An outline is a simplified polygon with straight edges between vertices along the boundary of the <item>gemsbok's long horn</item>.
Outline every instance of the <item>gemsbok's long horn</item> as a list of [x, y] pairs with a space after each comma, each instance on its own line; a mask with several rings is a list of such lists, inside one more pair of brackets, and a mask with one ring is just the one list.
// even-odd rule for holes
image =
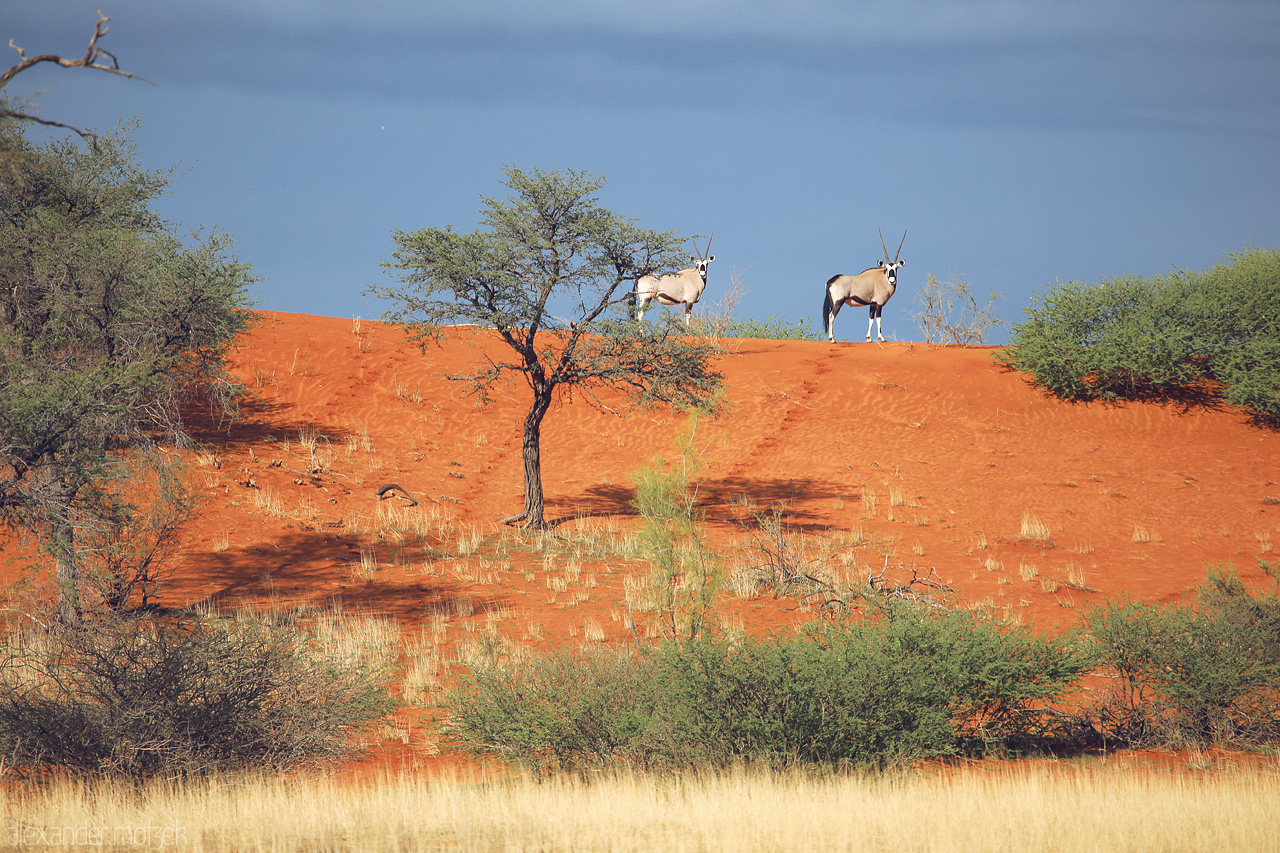
[[[904, 230], [904, 234], [894, 258], [894, 263], [897, 263], [901, 248], [905, 241], [905, 237], [908, 231]], [[883, 238], [881, 234], [882, 244], [883, 242]], [[886, 260], [887, 258], [887, 250], [886, 252]]]
[[704, 260], [711, 255], [709, 252], [711, 243], [714, 237], [714, 231], [710, 236], [705, 250], [707, 254], [703, 256]]

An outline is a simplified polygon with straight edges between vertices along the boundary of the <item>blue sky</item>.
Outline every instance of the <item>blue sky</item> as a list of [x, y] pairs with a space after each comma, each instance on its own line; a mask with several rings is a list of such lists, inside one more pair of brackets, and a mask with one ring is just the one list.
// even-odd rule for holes
[[[1053, 282], [1205, 268], [1246, 247], [1280, 247], [1280, 4], [1272, 0], [982, 0], [978, 2], [806, 0], [645, 0], [216, 0], [0, 0], [0, 44], [12, 39], [29, 52], [82, 56], [99, 8], [113, 20], [103, 46], [155, 85], [45, 65], [16, 78], [6, 95], [35, 95], [39, 113], [82, 126], [111, 127], [123, 116], [137, 116], [139, 158], [147, 168], [179, 167], [160, 213], [190, 228], [218, 226], [238, 240], [238, 254], [260, 276], [259, 307], [336, 316], [376, 317], [385, 308], [360, 294], [366, 283], [389, 283], [378, 264], [394, 250], [390, 232], [432, 226], [476, 227], [481, 195], [501, 195], [504, 166], [586, 169], [607, 177], [601, 203], [649, 227], [715, 235], [706, 306], [723, 296], [736, 272], [745, 288], [740, 315], [818, 318], [826, 278], [865, 269], [881, 257], [877, 228], [892, 248], [908, 228], [898, 292], [883, 315], [886, 338], [920, 340], [910, 313], [925, 276], [960, 273], [979, 296], [1004, 291], [998, 313], [1016, 323], [1033, 294]], [[837, 322], [838, 338], [861, 340], [866, 314], [849, 310]]]

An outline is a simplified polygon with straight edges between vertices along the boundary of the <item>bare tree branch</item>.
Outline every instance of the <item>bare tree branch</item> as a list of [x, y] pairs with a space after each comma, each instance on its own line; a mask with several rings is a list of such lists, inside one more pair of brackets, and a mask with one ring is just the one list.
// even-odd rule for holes
[[[23, 49], [10, 40], [9, 47], [18, 52], [21, 62], [17, 65], [13, 66], [0, 76], [0, 89], [4, 88], [16, 75], [42, 62], [53, 62], [62, 67], [78, 67], [91, 68], [126, 77], [151, 82], [132, 73], [121, 70], [114, 54], [98, 46], [98, 42], [110, 29], [106, 24], [111, 20], [98, 10], [99, 19], [84, 56], [80, 59], [70, 60], [54, 54], [44, 54], [28, 58]], [[109, 63], [102, 62], [104, 57], [109, 59]]]
[[[67, 59], [56, 54], [44, 54], [28, 57], [23, 49], [10, 40], [9, 47], [18, 53], [20, 61], [0, 75], [0, 91], [20, 73], [42, 63], [52, 63], [65, 68], [88, 68], [132, 79], [136, 79], [155, 85], [152, 81], [120, 69], [117, 57], [97, 43], [110, 29], [106, 24], [111, 20], [97, 9], [99, 17], [84, 56], [78, 59]], [[0, 101], [0, 119], [11, 119], [71, 130], [79, 135], [96, 143], [96, 136], [73, 126], [39, 117], [16, 109], [11, 109]]]
[[839, 551], [852, 552], [854, 546], [847, 544], [833, 548], [830, 541], [811, 542], [802, 535], [795, 535], [787, 528], [782, 506], [775, 506], [770, 512], [755, 515], [753, 532], [755, 557], [746, 568], [745, 579], [752, 589], [769, 588], [778, 596], [795, 596], [820, 611], [830, 613], [846, 613], [868, 604], [874, 605], [892, 600], [919, 602], [934, 609], [950, 610], [949, 598], [956, 592], [940, 578], [933, 567], [924, 575], [916, 568], [889, 564], [887, 555], [878, 571], [868, 564], [865, 581], [856, 581], [838, 570], [839, 565], [854, 562], [843, 558]]

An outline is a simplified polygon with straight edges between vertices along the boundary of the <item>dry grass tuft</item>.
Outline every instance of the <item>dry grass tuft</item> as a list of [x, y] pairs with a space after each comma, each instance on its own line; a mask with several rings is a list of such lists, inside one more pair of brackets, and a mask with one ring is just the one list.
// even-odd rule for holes
[[1069, 584], [1073, 587], [1079, 589], [1086, 588], [1084, 569], [1074, 563], [1068, 563], [1066, 567], [1067, 571]]
[[373, 580], [379, 568], [377, 556], [375, 549], [371, 547], [361, 547], [359, 552], [360, 556], [358, 564], [353, 564], [353, 578], [359, 581], [368, 582]]
[[1136, 522], [1132, 538], [1134, 543], [1140, 543], [1159, 542], [1163, 541], [1161, 535], [1148, 527], [1141, 522]]
[[393, 379], [392, 388], [395, 397], [403, 402], [414, 405], [420, 405], [424, 400], [420, 384], [410, 389], [409, 385], [398, 377]]
[[473, 525], [467, 525], [466, 529], [460, 529], [454, 543], [455, 554], [465, 557], [471, 556], [479, 550], [484, 538], [479, 528]]
[[251, 491], [251, 502], [256, 508], [272, 517], [279, 518], [288, 518], [289, 516], [282, 499], [272, 490], [268, 488], [264, 488]]
[[1022, 518], [1020, 532], [1021, 538], [1043, 541], [1049, 540], [1051, 536], [1051, 529], [1030, 511], [1024, 511]]

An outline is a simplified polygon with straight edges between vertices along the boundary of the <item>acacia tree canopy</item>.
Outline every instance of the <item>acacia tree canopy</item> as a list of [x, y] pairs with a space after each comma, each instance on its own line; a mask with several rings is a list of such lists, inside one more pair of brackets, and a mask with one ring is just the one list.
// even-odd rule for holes
[[540, 458], [540, 426], [558, 391], [571, 388], [582, 392], [591, 403], [602, 405], [595, 392], [607, 388], [624, 392], [633, 404], [645, 406], [663, 403], [683, 407], [708, 406], [722, 385], [722, 377], [712, 366], [717, 349], [705, 341], [687, 338], [673, 326], [634, 322], [626, 309], [636, 277], [678, 269], [681, 242], [674, 233], [638, 228], [632, 220], [600, 207], [594, 195], [605, 180], [584, 170], [525, 171], [508, 166], [503, 184], [514, 192], [504, 199], [483, 198], [481, 228], [464, 235], [447, 228], [426, 228], [413, 232], [393, 231], [396, 250], [382, 265], [399, 286], [368, 286], [366, 293], [393, 302], [384, 318], [403, 325], [421, 348], [441, 339], [443, 326], [469, 324], [492, 328], [511, 351], [510, 359], [486, 358], [471, 375], [448, 378], [468, 383], [483, 401], [494, 384], [520, 375], [533, 394], [523, 426], [524, 509], [504, 522], [545, 527]]
[[31, 532], [55, 561], [62, 620], [78, 620], [82, 544], [114, 525], [122, 529], [149, 498], [129, 493], [130, 464], [164, 465], [161, 455], [142, 452], [160, 441], [186, 439], [179, 406], [196, 395], [205, 395], [224, 408], [231, 405], [236, 390], [224, 368], [227, 350], [248, 324], [250, 270], [230, 255], [231, 240], [220, 232], [184, 239], [150, 207], [168, 183], [168, 172], [139, 169], [126, 130], [97, 136], [92, 145], [74, 138], [33, 146], [17, 121], [0, 119], [4, 147], [18, 153], [0, 173], [0, 521]]

